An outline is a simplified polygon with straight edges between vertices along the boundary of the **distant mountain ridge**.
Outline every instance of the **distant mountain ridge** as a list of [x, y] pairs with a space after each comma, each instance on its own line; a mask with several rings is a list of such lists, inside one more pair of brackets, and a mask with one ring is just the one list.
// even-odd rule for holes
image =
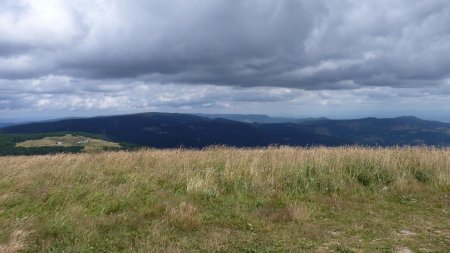
[[202, 114], [194, 114], [193, 115], [215, 119], [223, 118], [226, 119], [250, 123], [297, 123], [306, 121], [321, 120], [328, 119], [324, 117], [318, 118], [300, 118], [278, 117], [272, 117], [267, 115], [261, 114]]
[[[171, 113], [140, 113], [136, 114], [71, 119], [16, 125], [0, 129], [4, 133], [38, 133], [61, 132], [84, 132], [103, 135], [110, 140], [160, 148], [186, 147], [199, 148], [214, 145], [226, 145], [240, 147], [255, 147], [271, 145], [286, 145], [299, 146], [322, 145], [328, 146], [351, 145], [383, 146], [402, 145], [423, 145], [450, 146], [450, 124], [436, 121], [428, 121], [413, 117], [383, 118], [368, 118], [349, 120], [333, 120], [324, 118], [312, 119], [294, 119], [288, 122], [280, 122], [275, 118], [273, 123], [250, 123], [245, 121], [249, 119], [264, 121], [274, 119], [264, 115], [211, 115], [205, 116]], [[238, 120], [225, 119], [225, 117], [242, 119]]]
[[14, 123], [0, 123], [0, 128], [2, 128], [10, 126], [15, 125]]

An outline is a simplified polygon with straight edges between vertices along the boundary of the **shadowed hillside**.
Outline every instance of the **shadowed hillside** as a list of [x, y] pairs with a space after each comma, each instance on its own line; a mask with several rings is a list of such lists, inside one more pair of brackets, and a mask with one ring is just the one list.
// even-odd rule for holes
[[14, 125], [13, 123], [0, 123], [0, 128], [2, 128]]
[[427, 145], [446, 146], [450, 145], [450, 124], [432, 121], [427, 121], [412, 117], [404, 117], [385, 119], [370, 118], [351, 120], [336, 120], [322, 119], [304, 120], [294, 123], [249, 123], [218, 118], [212, 118], [183, 114], [155, 113], [144, 113], [138, 114], [100, 117], [80, 119], [70, 119], [57, 121], [26, 124], [8, 127], [0, 130], [6, 133], [38, 133], [61, 132], [84, 132], [101, 135], [113, 141], [132, 143], [147, 146], [162, 148], [167, 148], [183, 146], [199, 148], [214, 145], [224, 145], [240, 147], [255, 147], [273, 145], [288, 145], [297, 146], [324, 145], [328, 146], [349, 145], [387, 146], [398, 145]]

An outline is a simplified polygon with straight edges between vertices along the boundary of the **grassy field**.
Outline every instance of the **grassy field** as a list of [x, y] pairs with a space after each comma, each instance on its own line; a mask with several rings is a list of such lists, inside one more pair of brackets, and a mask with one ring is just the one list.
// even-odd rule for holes
[[216, 147], [204, 150], [144, 150], [132, 152], [109, 152], [86, 154], [65, 154], [25, 157], [0, 157], [0, 252], [317, 252], [450, 252], [450, 150], [427, 148], [401, 148], [379, 149], [357, 148], [291, 148], [237, 149]]
[[34, 147], [44, 147], [57, 146], [66, 147], [79, 146], [83, 146], [85, 151], [93, 150], [105, 147], [115, 147], [119, 149], [120, 145], [116, 143], [98, 139], [96, 139], [77, 135], [67, 134], [63, 136], [58, 136], [46, 137], [36, 140], [29, 140], [21, 142], [16, 144], [17, 147], [27, 147], [25, 148]]

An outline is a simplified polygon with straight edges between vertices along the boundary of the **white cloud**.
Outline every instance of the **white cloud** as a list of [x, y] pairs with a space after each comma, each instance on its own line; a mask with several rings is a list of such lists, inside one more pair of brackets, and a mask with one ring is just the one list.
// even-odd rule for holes
[[55, 0], [6, 0], [6, 6], [10, 8], [0, 8], [0, 35], [1, 33], [0, 42], [21, 45], [27, 45], [33, 47], [51, 47], [63, 45], [70, 45], [74, 38], [79, 35], [80, 31], [79, 25], [76, 20], [72, 9], [65, 1]]
[[[166, 84], [150, 83], [139, 81], [125, 81], [126, 85], [119, 80], [111, 81], [74, 79], [66, 76], [49, 76], [38, 80], [22, 80], [23, 83], [33, 83], [33, 85], [24, 85], [11, 89], [2, 91], [0, 98], [0, 110], [4, 115], [31, 109], [43, 112], [52, 111], [63, 112], [67, 115], [93, 113], [120, 113], [142, 111], [200, 112], [245, 113], [266, 113], [275, 115], [304, 117], [319, 116], [327, 116], [333, 118], [368, 116], [391, 116], [418, 113], [429, 118], [443, 117], [443, 113], [446, 109], [441, 106], [449, 102], [448, 93], [441, 93], [442, 88], [447, 90], [450, 86], [444, 85], [439, 87], [415, 88], [367, 87], [350, 90], [304, 90], [289, 88], [266, 87], [250, 88], [240, 88], [227, 86]], [[0, 79], [0, 88], [9, 81]], [[77, 83], [77, 89], [71, 89], [71, 83]]]
[[[213, 0], [186, 1], [182, 0], [135, 0], [5, 0], [0, 2], [0, 110], [9, 112], [20, 110], [102, 111], [165, 110], [211, 110], [226, 111], [251, 110], [262, 112], [301, 114], [308, 113], [327, 113], [340, 110], [347, 116], [353, 111], [380, 111], [387, 115], [388, 109], [409, 112], [440, 109], [448, 105], [450, 90], [450, 25], [450, 3], [446, 0], [417, 1], [397, 0], [364, 1], [350, 0], [315, 1], [299, 0], [274, 1], [268, 0], [227, 1]], [[407, 105], [412, 109], [401, 109]]]

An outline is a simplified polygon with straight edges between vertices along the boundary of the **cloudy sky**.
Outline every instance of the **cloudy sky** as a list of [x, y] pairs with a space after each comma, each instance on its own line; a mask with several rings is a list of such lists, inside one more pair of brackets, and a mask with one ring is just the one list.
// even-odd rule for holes
[[404, 115], [415, 115], [423, 118], [450, 121], [450, 1], [446, 0], [240, 0], [0, 0], [0, 121], [98, 115], [151, 111], [223, 113], [259, 113], [277, 116], [351, 118], [370, 116], [389, 117]]

